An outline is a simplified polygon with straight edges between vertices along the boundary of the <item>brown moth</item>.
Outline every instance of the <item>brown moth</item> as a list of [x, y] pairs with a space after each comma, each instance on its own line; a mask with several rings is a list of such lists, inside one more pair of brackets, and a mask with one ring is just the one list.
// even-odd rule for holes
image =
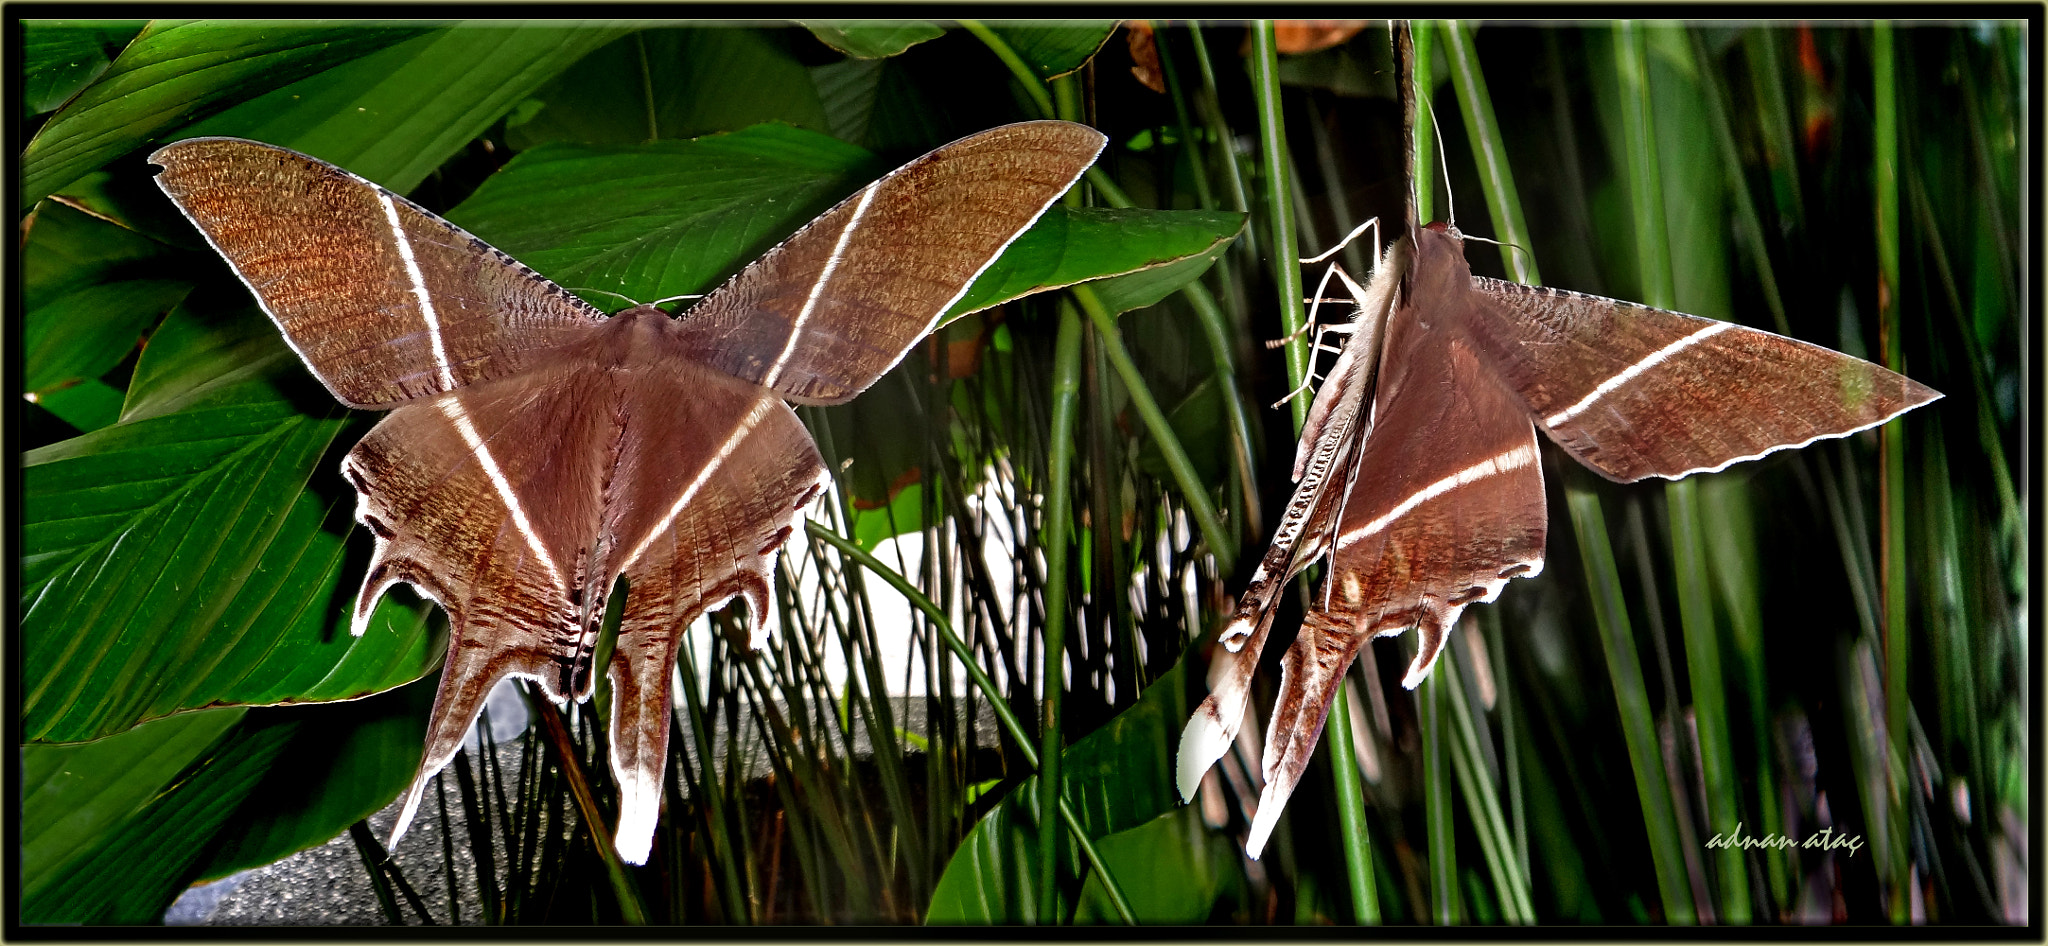
[[1178, 788], [1186, 801], [1238, 734], [1280, 590], [1301, 570], [1327, 555], [1328, 571], [1289, 651], [1261, 762], [1265, 784], [1245, 848], [1256, 859], [1311, 755], [1345, 671], [1368, 639], [1418, 630], [1418, 650], [1402, 682], [1412, 690], [1427, 676], [1464, 607], [1494, 600], [1509, 580], [1541, 572], [1546, 521], [1537, 432], [1609, 480], [1675, 479], [1873, 427], [1942, 395], [1885, 368], [1817, 346], [1738, 325], [1584, 294], [1473, 276], [1464, 257], [1462, 233], [1442, 222], [1418, 227], [1414, 193], [1414, 94], [1409, 33], [1395, 28], [1410, 188], [1404, 232], [1379, 261], [1364, 291], [1351, 339], [1312, 402], [1297, 450], [1294, 492], [1270, 547], [1218, 641], [1225, 646], [1210, 671], [1211, 691], [1185, 726], [1178, 754]]
[[[899, 361], [991, 262], [1091, 165], [1106, 139], [1080, 124], [1046, 121], [1003, 126], [944, 146], [854, 193], [745, 268], [677, 319], [648, 304], [608, 316], [443, 219], [345, 170], [290, 150], [239, 139], [201, 137], [153, 153], [158, 183], [237, 273], [312, 372], [349, 407], [390, 411], [345, 458], [341, 472], [360, 494], [357, 517], [375, 536], [375, 551], [354, 608], [353, 633], [361, 636], [378, 597], [404, 581], [448, 611], [452, 632], [421, 765], [391, 836], [403, 836], [429, 779], [450, 760], [492, 686], [507, 675], [529, 678], [556, 704], [587, 700], [601, 668], [614, 686], [610, 760], [622, 791], [615, 845], [628, 862], [646, 861], [659, 811], [676, 651], [690, 622], [735, 597], [745, 598], [755, 647], [772, 631], [771, 564], [828, 477], [813, 441], [785, 401], [829, 405], [851, 399]], [[592, 666], [609, 590], [622, 574], [630, 587], [608, 667]]]

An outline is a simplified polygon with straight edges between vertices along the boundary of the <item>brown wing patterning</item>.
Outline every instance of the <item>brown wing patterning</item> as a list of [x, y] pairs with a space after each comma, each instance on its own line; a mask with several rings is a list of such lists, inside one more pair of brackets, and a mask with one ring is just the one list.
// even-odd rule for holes
[[293, 151], [239, 139], [200, 138], [165, 146], [149, 159], [164, 168], [156, 181], [232, 266], [301, 357], [336, 397], [352, 407], [378, 408], [451, 390], [463, 384], [509, 376], [533, 363], [537, 354], [588, 336], [603, 314], [453, 225], [356, 175]]
[[734, 376], [766, 385], [801, 403], [838, 403], [853, 397], [894, 365], [1019, 233], [1023, 232], [1092, 162], [1106, 139], [1092, 128], [1061, 122], [1028, 122], [998, 128], [944, 146], [859, 191], [780, 244], [684, 314], [684, 335], [694, 356]]

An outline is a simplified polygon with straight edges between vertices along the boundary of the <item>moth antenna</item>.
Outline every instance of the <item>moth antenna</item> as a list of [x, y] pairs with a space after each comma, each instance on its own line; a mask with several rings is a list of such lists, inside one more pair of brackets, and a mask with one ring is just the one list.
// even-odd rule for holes
[[1504, 242], [1482, 237], [1473, 236], [1459, 233], [1461, 239], [1491, 244], [1508, 248], [1517, 252], [1526, 257], [1531, 255], [1527, 249], [1517, 244]]
[[1432, 98], [1418, 96], [1431, 116], [1431, 129], [1439, 160], [1439, 166], [1444, 182], [1444, 192], [1447, 211], [1447, 220], [1453, 230], [1456, 230], [1455, 217], [1455, 200], [1448, 175], [1447, 157], [1441, 132], [1441, 126], [1434, 112]]
[[663, 303], [673, 301], [691, 299], [699, 299], [703, 298], [705, 294], [699, 293], [694, 294], [685, 294], [675, 295], [654, 300], [648, 304], [657, 306]]
[[592, 287], [563, 287], [572, 292], [586, 292], [612, 296], [625, 301], [629, 308], [639, 305], [638, 301], [624, 294]]

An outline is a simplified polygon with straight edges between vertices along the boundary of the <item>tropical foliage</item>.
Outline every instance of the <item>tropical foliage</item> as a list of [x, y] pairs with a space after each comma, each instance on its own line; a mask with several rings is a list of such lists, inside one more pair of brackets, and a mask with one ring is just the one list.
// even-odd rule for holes
[[[1257, 717], [1190, 806], [1175, 797], [1172, 759], [1220, 613], [1246, 580], [1285, 497], [1300, 410], [1267, 410], [1310, 370], [1308, 346], [1262, 347], [1301, 323], [1305, 257], [1372, 217], [1398, 221], [1404, 188], [1386, 31], [1324, 24], [821, 23], [705, 26], [27, 21], [22, 28], [20, 538], [21, 921], [151, 923], [184, 887], [351, 834], [392, 923], [444, 922], [479, 903], [486, 923], [1056, 923], [2001, 922], [2025, 915], [2029, 720], [2023, 418], [2028, 44], [2025, 24], [1420, 26], [1425, 211], [1514, 246], [1471, 254], [1476, 270], [1750, 323], [1892, 365], [1948, 395], [1886, 428], [1675, 484], [1617, 487], [1548, 452], [1553, 511], [1547, 568], [1474, 613], [1420, 690], [1399, 688], [1408, 640], [1370, 646], [1264, 858], [1239, 848], [1260, 785]], [[680, 666], [664, 818], [648, 866], [623, 866], [609, 848], [608, 695], [564, 713], [538, 701], [515, 779], [488, 753], [457, 756], [422, 817], [465, 812], [474, 880], [430, 904], [406, 878], [453, 872], [453, 848], [382, 850], [363, 824], [412, 777], [446, 627], [437, 611], [394, 593], [359, 639], [344, 614], [368, 553], [335, 463], [374, 419], [338, 408], [150, 180], [149, 151], [185, 136], [237, 134], [310, 152], [410, 196], [601, 306], [704, 291], [854, 187], [934, 145], [1011, 120], [1083, 120], [1112, 141], [1081, 187], [979, 282], [952, 321], [852, 405], [803, 410], [837, 481], [783, 561], [780, 637], [760, 652], [729, 647], [734, 612], [707, 619]], [[1835, 840], [1837, 847], [1729, 847], [1728, 839]], [[1355, 275], [1372, 265], [1362, 240], [1335, 257]]]

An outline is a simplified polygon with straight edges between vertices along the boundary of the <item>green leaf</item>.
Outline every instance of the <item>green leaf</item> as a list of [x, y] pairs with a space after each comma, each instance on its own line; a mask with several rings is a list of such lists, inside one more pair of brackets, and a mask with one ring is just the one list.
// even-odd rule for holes
[[24, 319], [23, 346], [24, 390], [43, 393], [63, 384], [97, 376], [114, 367], [132, 351], [141, 335], [190, 289], [191, 283], [177, 275], [191, 264], [189, 258], [148, 237], [59, 201], [44, 201], [31, 217], [22, 251]]
[[847, 21], [799, 21], [821, 41], [835, 49], [859, 59], [875, 59], [897, 55], [912, 46], [944, 35], [945, 29], [928, 21], [851, 20]]
[[222, 709], [171, 717], [93, 742], [73, 745], [30, 745], [21, 747], [20, 840], [22, 897], [30, 901], [44, 893], [66, 863], [92, 850], [166, 789], [176, 777], [243, 717], [244, 709]]
[[[1184, 806], [1144, 824], [1100, 839], [1095, 845], [1140, 923], [1194, 925], [1208, 922], [1227, 896], [1241, 902], [1246, 898], [1237, 845], [1225, 835], [1208, 829], [1195, 806]], [[1076, 925], [1119, 923], [1098, 873], [1091, 871], [1085, 880], [1075, 917]]]
[[[140, 721], [209, 705], [361, 696], [405, 682], [427, 671], [434, 657], [420, 612], [387, 600], [364, 638], [351, 638], [340, 620], [346, 593], [339, 585], [350, 498], [305, 492], [308, 479], [343, 427], [340, 407], [323, 404], [324, 414], [305, 414], [295, 404], [326, 400], [288, 355], [271, 354], [232, 382], [202, 383], [183, 394], [184, 409], [131, 420], [24, 455], [22, 612], [23, 734], [29, 740], [73, 741], [119, 732]], [[215, 353], [197, 315], [181, 306], [151, 345], [137, 371], [145, 398], [164, 386], [150, 379], [197, 377], [171, 368], [184, 352], [202, 360]]]
[[1123, 279], [1106, 281], [1095, 288], [1114, 313], [1154, 303], [1203, 272], [1243, 229], [1245, 216], [1236, 212], [1082, 208], [1054, 205], [979, 277], [947, 314], [945, 321], [1037, 292], [1117, 275]]
[[[81, 849], [37, 876], [33, 887], [25, 884], [19, 914], [28, 923], [154, 923], [194, 875], [216, 833], [261, 780], [295, 729], [289, 720], [259, 721], [257, 713], [249, 713], [231, 730], [175, 772], [140, 809], [84, 839]], [[116, 759], [102, 757], [91, 772], [125, 779]], [[90, 775], [73, 786], [89, 797], [105, 782]], [[164, 732], [151, 725], [125, 734], [145, 743]], [[231, 719], [244, 711], [219, 711]], [[48, 764], [65, 765], [62, 756]], [[24, 747], [24, 755], [39, 748]], [[179, 720], [156, 724], [167, 727]]]
[[[1173, 753], [1192, 703], [1187, 698], [1186, 668], [1190, 660], [1185, 652], [1180, 662], [1145, 689], [1139, 700], [1109, 723], [1068, 746], [1062, 761], [1065, 795], [1091, 840], [1146, 824], [1181, 807], [1174, 781]], [[1038, 834], [1035, 824], [1037, 776], [1026, 778], [969, 832], [936, 885], [927, 915], [928, 924], [984, 924], [1047, 921], [1032, 915], [1037, 901], [1035, 856]], [[1069, 876], [1078, 875], [1078, 859], [1068, 850], [1064, 859]], [[1125, 873], [1117, 872], [1119, 885], [1126, 885]], [[1207, 643], [1199, 638], [1190, 649]]]
[[[167, 414], [212, 398], [253, 378], [273, 378], [279, 383], [305, 389], [317, 386], [279, 334], [274, 324], [247, 299], [221, 299], [219, 293], [198, 294], [173, 311], [154, 332], [137, 361], [121, 417], [129, 422]], [[320, 402], [310, 396], [299, 403], [311, 406]]]
[[1003, 39], [1019, 57], [1043, 79], [1056, 78], [1078, 70], [1103, 47], [1119, 25], [1117, 21], [1044, 23], [989, 23], [990, 28]]
[[144, 21], [48, 21], [24, 20], [22, 27], [22, 101], [25, 115], [36, 115], [54, 110], [107, 69], [113, 58], [144, 26]]
[[625, 32], [625, 27], [587, 26], [504, 27], [460, 24], [410, 39], [254, 98], [180, 132], [179, 137], [218, 135], [245, 137], [293, 148], [337, 164], [399, 193], [409, 192], [526, 97]]
[[717, 26], [643, 30], [609, 45], [565, 71], [558, 79], [530, 93], [526, 110], [508, 124], [506, 142], [519, 150], [555, 142], [597, 145], [631, 145], [688, 138], [776, 120], [821, 132], [828, 128], [827, 116], [809, 72], [772, 30]]
[[32, 401], [80, 432], [96, 430], [114, 423], [118, 420], [124, 397], [124, 393], [97, 379], [87, 378], [43, 392], [30, 392]]
[[885, 505], [875, 508], [856, 508], [853, 532], [857, 544], [869, 551], [875, 551], [883, 541], [898, 535], [915, 532], [924, 526], [923, 508], [924, 504], [922, 483], [912, 483], [897, 491]]
[[190, 291], [190, 283], [178, 280], [129, 280], [79, 287], [27, 312], [24, 321], [25, 389], [43, 392], [63, 384], [97, 376], [115, 366], [136, 346], [143, 332]]
[[[1150, 306], [1172, 294], [1202, 275], [1230, 246], [1242, 231], [1245, 215], [1229, 212], [1187, 211], [1159, 211], [1153, 213], [1197, 214], [1214, 215], [1229, 219], [1217, 222], [1217, 229], [1209, 231], [1218, 235], [1213, 243], [1197, 253], [1146, 266], [1126, 274], [1106, 279], [1093, 287], [1099, 299], [1111, 313], [1122, 313]], [[1193, 234], [1181, 230], [1175, 236], [1184, 239]], [[1236, 228], [1225, 229], [1233, 221]]]
[[[641, 300], [707, 290], [852, 190], [883, 172], [866, 152], [824, 135], [779, 125], [763, 125], [724, 135], [635, 146], [548, 145], [523, 153], [448, 214], [450, 219], [567, 288], [607, 290]], [[615, 310], [618, 300], [594, 293], [591, 300]]]
[[21, 202], [31, 204], [108, 162], [153, 141], [185, 123], [419, 33], [425, 26], [405, 24], [314, 25], [241, 21], [155, 22], [130, 43], [107, 71], [56, 114], [24, 149], [21, 168]]
[[201, 879], [211, 879], [272, 862], [329, 841], [352, 824], [387, 806], [410, 784], [425, 751], [422, 737], [439, 680], [438, 674], [368, 699], [266, 711], [293, 719], [299, 724], [264, 778], [225, 827], [200, 872]]

